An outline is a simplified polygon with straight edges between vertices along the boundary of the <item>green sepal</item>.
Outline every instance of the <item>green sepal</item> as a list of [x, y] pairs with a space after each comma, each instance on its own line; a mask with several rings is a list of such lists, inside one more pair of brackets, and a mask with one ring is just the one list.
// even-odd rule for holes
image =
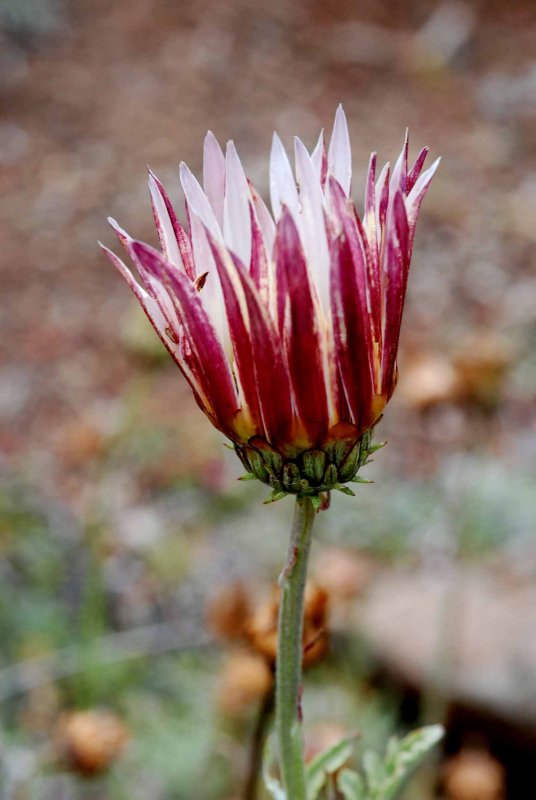
[[303, 472], [310, 482], [318, 486], [322, 481], [322, 480], [326, 466], [327, 457], [325, 452], [321, 450], [310, 450], [303, 453], [302, 458]]
[[264, 504], [268, 504], [279, 501], [290, 494], [287, 492], [278, 490], [274, 490], [268, 498], [263, 501]]
[[372, 454], [386, 446], [387, 442], [388, 441], [384, 441], [379, 443], [378, 444], [372, 445], [368, 448], [368, 454]]
[[341, 484], [336, 484], [333, 488], [336, 490], [349, 496], [355, 497], [355, 492], [348, 487]]
[[359, 484], [370, 484], [374, 483], [374, 481], [362, 477], [358, 475], [357, 474], [354, 478], [350, 479], [350, 483], [351, 482]]
[[252, 473], [246, 473], [238, 478], [237, 480], [241, 481], [245, 481], [256, 480], [256, 476]]
[[316, 512], [318, 513], [321, 509], [322, 503], [321, 497], [317, 494], [310, 497], [310, 499]]

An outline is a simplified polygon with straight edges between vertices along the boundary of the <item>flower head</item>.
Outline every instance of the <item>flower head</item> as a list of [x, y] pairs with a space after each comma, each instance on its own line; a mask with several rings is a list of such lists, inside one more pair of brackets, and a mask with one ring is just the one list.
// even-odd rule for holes
[[181, 164], [180, 177], [186, 201], [187, 229], [181, 224], [160, 181], [150, 172], [149, 185], [161, 251], [130, 237], [114, 221], [110, 221], [138, 272], [140, 283], [115, 253], [103, 248], [132, 289], [163, 342], [188, 381], [198, 403], [213, 424], [231, 440], [248, 471], [270, 484], [275, 491], [316, 494], [352, 479], [369, 452], [370, 431], [382, 413], [396, 385], [398, 342], [417, 214], [439, 161], [422, 173], [427, 147], [408, 169], [408, 136], [393, 170], [387, 164], [376, 179], [376, 154], [371, 155], [366, 182], [363, 218], [358, 215], [351, 196], [352, 173], [350, 143], [345, 115], [339, 106], [327, 153], [322, 132], [312, 154], [295, 138], [295, 173], [278, 136], [274, 134], [270, 163], [271, 213], [245, 174], [233, 142], [228, 142], [225, 155], [210, 131], [204, 142], [203, 189], [185, 164]]

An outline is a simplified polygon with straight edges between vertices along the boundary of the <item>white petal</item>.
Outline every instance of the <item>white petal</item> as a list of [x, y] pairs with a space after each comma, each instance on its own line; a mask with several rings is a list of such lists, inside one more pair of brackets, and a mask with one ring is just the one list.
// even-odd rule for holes
[[227, 146], [225, 162], [226, 174], [223, 223], [224, 242], [241, 260], [245, 266], [249, 267], [251, 255], [251, 224], [249, 207], [251, 199], [251, 195], [245, 174], [233, 142], [231, 140]]
[[420, 175], [406, 199], [406, 207], [408, 215], [408, 220], [413, 223], [418, 212], [422, 198], [428, 187], [439, 165], [441, 158], [438, 158], [427, 170]]
[[330, 262], [325, 223], [324, 210], [324, 198], [320, 182], [310, 156], [302, 142], [296, 136], [295, 143], [296, 173], [298, 178], [300, 205], [296, 216], [307, 261], [317, 289], [322, 308], [326, 314], [329, 308], [329, 272]]
[[293, 214], [297, 210], [298, 202], [298, 195], [296, 184], [288, 158], [282, 143], [277, 133], [273, 134], [272, 146], [270, 160], [270, 192], [272, 208], [272, 212], [275, 220], [277, 221], [281, 215], [282, 206], [286, 205]]
[[190, 210], [194, 212], [217, 240], [221, 241], [222, 237], [220, 229], [213, 211], [208, 200], [199, 183], [183, 161], [180, 166], [180, 178], [184, 193]]
[[204, 141], [203, 174], [203, 179], [204, 191], [208, 199], [220, 228], [223, 229], [223, 213], [225, 181], [225, 158], [221, 148], [216, 138], [212, 132], [208, 131]]
[[228, 342], [229, 336], [225, 314], [223, 297], [216, 267], [210, 246], [207, 239], [204, 223], [194, 210], [189, 208], [190, 229], [194, 260], [196, 267], [196, 274], [200, 275], [209, 272], [204, 286], [200, 293], [201, 299], [206, 312], [214, 327], [221, 343], [225, 346]]
[[315, 169], [317, 176], [320, 181], [322, 180], [322, 168], [325, 148], [324, 141], [324, 133], [323, 129], [320, 133], [319, 138], [315, 147], [311, 155], [311, 160]]
[[341, 104], [339, 106], [335, 116], [335, 120], [331, 139], [328, 152], [328, 173], [334, 176], [342, 187], [346, 195], [349, 196], [350, 190], [352, 172], [351, 151], [347, 121]]

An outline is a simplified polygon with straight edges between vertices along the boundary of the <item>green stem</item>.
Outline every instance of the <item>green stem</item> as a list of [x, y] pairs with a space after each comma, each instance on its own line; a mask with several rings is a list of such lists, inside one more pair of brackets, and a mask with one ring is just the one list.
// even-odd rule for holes
[[279, 579], [281, 594], [279, 616], [276, 680], [276, 723], [282, 779], [288, 800], [306, 800], [305, 772], [303, 750], [301, 701], [303, 644], [303, 609], [307, 568], [315, 510], [311, 499], [307, 497], [297, 497], [287, 563]]

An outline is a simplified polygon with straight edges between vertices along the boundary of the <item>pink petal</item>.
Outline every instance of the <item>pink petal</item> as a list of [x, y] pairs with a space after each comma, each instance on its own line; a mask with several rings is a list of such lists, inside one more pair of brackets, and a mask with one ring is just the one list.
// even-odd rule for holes
[[414, 164], [408, 173], [407, 180], [406, 193], [409, 193], [413, 187], [416, 181], [421, 173], [424, 162], [428, 153], [429, 149], [428, 147], [423, 147], [418, 155], [416, 160]]
[[235, 420], [238, 409], [238, 401], [229, 365], [215, 331], [204, 309], [198, 293], [192, 283], [184, 274], [174, 269], [156, 250], [141, 242], [133, 242], [133, 252], [148, 272], [165, 285], [176, 304], [191, 350], [192, 362], [195, 366], [200, 385], [211, 406], [214, 424], [228, 436], [233, 437]]
[[223, 214], [225, 183], [225, 158], [218, 142], [212, 131], [208, 131], [204, 141], [203, 174], [203, 182], [205, 194], [211, 206], [219, 226], [223, 231]]
[[335, 120], [331, 139], [328, 151], [328, 174], [332, 175], [339, 183], [342, 187], [346, 195], [349, 196], [351, 183], [352, 172], [351, 149], [347, 122], [342, 105], [339, 105], [335, 116]]
[[153, 208], [153, 212], [162, 249], [168, 259], [185, 269], [191, 279], [195, 280], [195, 268], [189, 239], [175, 213], [172, 205], [162, 184], [153, 173], [149, 170], [149, 185]]
[[270, 295], [269, 257], [263, 234], [256, 217], [255, 211], [252, 204], [250, 206], [250, 214], [252, 234], [252, 241], [250, 267], [250, 274], [264, 304], [269, 308]]
[[104, 252], [126, 281], [137, 298], [156, 332], [171, 356], [187, 380], [201, 409], [206, 413], [210, 413], [210, 407], [195, 376], [189, 368], [184, 356], [183, 349], [177, 339], [182, 336], [181, 331], [176, 327], [169, 324], [155, 300], [137, 283], [129, 269], [111, 250], [99, 243]]

